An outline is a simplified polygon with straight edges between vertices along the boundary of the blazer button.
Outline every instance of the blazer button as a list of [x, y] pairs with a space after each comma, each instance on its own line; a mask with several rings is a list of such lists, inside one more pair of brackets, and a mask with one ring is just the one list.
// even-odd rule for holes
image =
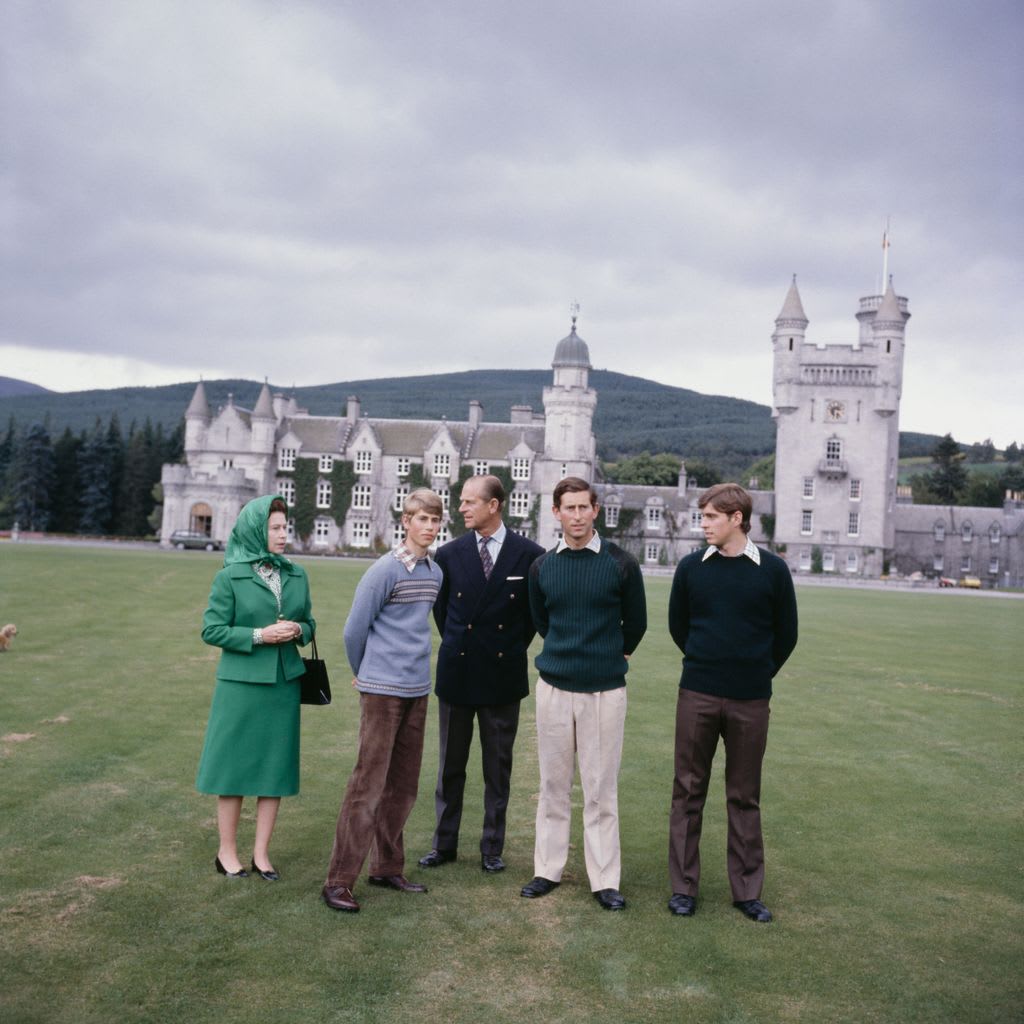
[[462, 592], [458, 592], [457, 595], [458, 598], [461, 598], [462, 596]]
[[502, 630], [503, 630], [503, 625], [499, 623], [497, 627], [499, 631]]
[[511, 595], [510, 593], [510, 599], [513, 600], [514, 600], [516, 596], [513, 592]]
[[463, 650], [461, 653], [460, 651], [460, 657], [464, 657], [465, 653]]
[[498, 652], [497, 656], [499, 659], [503, 657], [503, 652]]
[[467, 630], [472, 630], [473, 626], [471, 622], [470, 624], [467, 625]]

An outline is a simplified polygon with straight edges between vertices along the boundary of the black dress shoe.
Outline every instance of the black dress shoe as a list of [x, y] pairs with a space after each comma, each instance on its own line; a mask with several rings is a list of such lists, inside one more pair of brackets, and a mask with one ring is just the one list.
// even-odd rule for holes
[[236, 872], [228, 872], [221, 862], [218, 855], [215, 859], [215, 867], [218, 872], [228, 878], [244, 878], [249, 877], [249, 873], [243, 868]]
[[743, 901], [735, 901], [734, 906], [750, 919], [759, 923], [767, 923], [772, 921], [772, 914], [760, 900], [754, 899]]
[[598, 903], [605, 909], [611, 911], [617, 911], [624, 910], [626, 905], [624, 898], [619, 891], [613, 888], [607, 888], [594, 892], [593, 894]]
[[330, 908], [344, 912], [358, 912], [360, 907], [350, 888], [338, 886], [334, 887], [324, 886], [322, 893], [323, 900]]
[[482, 854], [481, 859], [481, 864], [483, 871], [490, 873], [496, 873], [505, 870], [506, 866], [500, 855], [494, 855]]
[[446, 863], [452, 862], [457, 859], [457, 851], [432, 850], [427, 854], [419, 859], [418, 863], [420, 867], [431, 868], [438, 867]]
[[251, 865], [251, 872], [268, 881], [276, 881], [280, 879], [280, 875], [272, 868], [266, 871], [263, 870], [258, 867], [253, 858]]
[[680, 916], [693, 916], [696, 911], [696, 898], [688, 894], [676, 893], [670, 899], [668, 903], [668, 908], [672, 914]]
[[410, 882], [401, 874], [387, 876], [369, 876], [368, 881], [372, 885], [391, 888], [399, 891], [411, 893], [424, 893], [428, 891], [424, 885]]
[[534, 898], [541, 897], [548, 894], [556, 888], [560, 884], [539, 876], [536, 876], [521, 889], [521, 896], [528, 898]]

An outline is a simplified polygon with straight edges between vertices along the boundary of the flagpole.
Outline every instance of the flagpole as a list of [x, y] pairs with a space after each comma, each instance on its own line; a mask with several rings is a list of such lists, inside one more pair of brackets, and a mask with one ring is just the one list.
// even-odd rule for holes
[[890, 229], [890, 222], [891, 218], [887, 217], [886, 227], [883, 234], [882, 245], [883, 253], [882, 282], [881, 293], [884, 294], [888, 286], [888, 259], [890, 243], [889, 237]]

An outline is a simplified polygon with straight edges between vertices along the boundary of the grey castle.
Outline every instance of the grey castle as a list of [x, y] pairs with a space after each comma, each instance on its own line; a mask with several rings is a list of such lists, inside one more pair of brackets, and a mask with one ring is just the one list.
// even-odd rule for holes
[[[554, 485], [567, 474], [598, 479], [593, 417], [598, 395], [589, 385], [590, 355], [573, 321], [571, 332], [554, 348], [552, 384], [544, 389], [542, 414], [527, 406], [512, 406], [508, 422], [488, 422], [479, 401], [470, 401], [465, 421], [372, 418], [362, 413], [358, 397], [349, 398], [344, 416], [314, 416], [264, 385], [253, 410], [229, 403], [213, 413], [200, 382], [186, 412], [185, 463], [163, 467], [163, 543], [178, 529], [196, 529], [224, 541], [243, 503], [258, 494], [279, 493], [293, 506], [299, 460], [315, 462], [316, 508], [309, 537], [292, 537], [293, 545], [321, 551], [380, 548], [402, 538], [397, 512], [410, 489], [420, 481], [439, 492], [447, 510], [457, 498], [459, 478], [499, 471], [513, 484], [506, 511], [513, 527], [550, 547], [559, 534], [549, 503]], [[897, 485], [900, 402], [908, 302], [893, 291], [860, 299], [856, 343], [824, 344], [807, 341], [808, 322], [794, 278], [774, 327], [773, 402], [777, 429], [775, 491], [759, 490], [752, 481], [754, 541], [774, 544], [795, 572], [820, 572], [878, 578], [887, 566], [906, 575], [977, 575], [990, 584], [1024, 584], [1024, 494], [1009, 495], [1002, 509], [907, 505]], [[646, 565], [671, 565], [703, 544], [696, 484], [686, 476], [685, 462], [674, 487], [597, 484], [603, 509], [602, 528], [633, 549]], [[336, 465], [350, 466], [344, 508], [338, 506]], [[439, 542], [450, 537], [446, 524]]]

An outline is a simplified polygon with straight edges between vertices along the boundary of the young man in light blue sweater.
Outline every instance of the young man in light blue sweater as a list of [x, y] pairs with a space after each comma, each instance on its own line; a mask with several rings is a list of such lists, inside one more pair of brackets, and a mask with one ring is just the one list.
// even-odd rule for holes
[[360, 693], [360, 726], [357, 762], [349, 779], [337, 824], [332, 856], [322, 895], [326, 904], [338, 911], [356, 912], [360, 909], [352, 890], [372, 845], [374, 850], [368, 882], [404, 892], [425, 893], [425, 887], [408, 881], [404, 875], [403, 829], [416, 799], [423, 747], [427, 701], [431, 686], [430, 659], [431, 650], [430, 613], [442, 581], [442, 571], [427, 555], [440, 529], [443, 511], [440, 497], [425, 487], [412, 492], [405, 501], [402, 519], [407, 538], [375, 563], [360, 580], [344, 630], [345, 649], [355, 676], [352, 684]]

